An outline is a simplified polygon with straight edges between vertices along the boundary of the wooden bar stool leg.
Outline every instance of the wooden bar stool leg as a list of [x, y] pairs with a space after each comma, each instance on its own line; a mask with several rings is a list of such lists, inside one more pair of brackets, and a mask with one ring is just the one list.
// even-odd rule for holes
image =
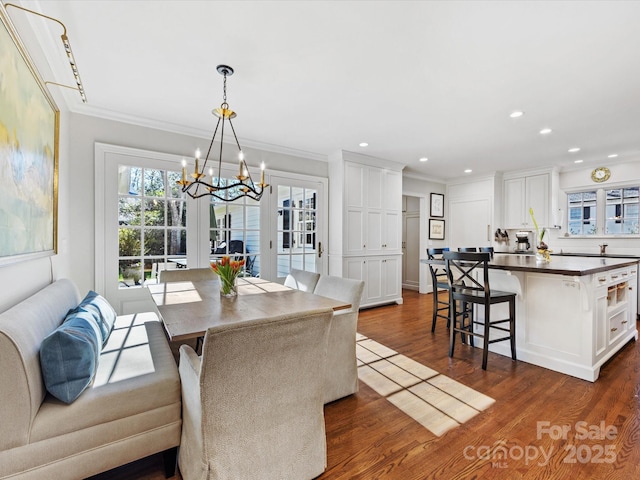
[[490, 304], [484, 304], [484, 324], [483, 347], [483, 352], [482, 369], [486, 370], [487, 366], [488, 356], [490, 325]]
[[511, 352], [513, 360], [517, 360], [516, 355], [516, 344], [515, 321], [515, 297], [512, 297], [509, 302], [509, 320], [510, 336]]
[[449, 310], [450, 332], [450, 340], [449, 357], [453, 357], [455, 343], [456, 327], [457, 329], [456, 323], [456, 319], [457, 313], [455, 303], [455, 299], [454, 301], [450, 294]]

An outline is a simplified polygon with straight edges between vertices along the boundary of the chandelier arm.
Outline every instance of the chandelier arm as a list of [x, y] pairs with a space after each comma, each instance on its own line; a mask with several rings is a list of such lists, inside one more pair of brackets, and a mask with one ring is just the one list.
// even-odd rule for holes
[[[252, 179], [250, 171], [246, 162], [244, 158], [242, 158], [242, 163], [245, 169], [241, 169], [240, 174], [242, 176], [244, 176], [243, 170], [247, 172], [247, 176], [252, 185], [254, 183]], [[240, 145], [232, 122], [229, 118], [229, 123], [231, 127], [232, 131], [238, 150], [242, 152], [242, 149]], [[242, 181], [240, 183], [244, 185], [244, 180], [240, 180]]]
[[[222, 124], [221, 131], [220, 144], [218, 162], [218, 171], [221, 175], [222, 169], [221, 170], [222, 159], [223, 142], [224, 136], [225, 120], [223, 116], [222, 118]], [[218, 179], [218, 184], [220, 184], [220, 179]]]
[[216, 135], [220, 122], [221, 118], [218, 118], [209, 147], [206, 154], [204, 163], [203, 164], [202, 171], [204, 174], [205, 168], [209, 159], [209, 156], [213, 146]]

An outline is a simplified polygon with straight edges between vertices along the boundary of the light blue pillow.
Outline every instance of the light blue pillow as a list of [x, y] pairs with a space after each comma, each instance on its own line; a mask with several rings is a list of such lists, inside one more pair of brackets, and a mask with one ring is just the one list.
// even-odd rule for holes
[[114, 325], [116, 317], [116, 312], [106, 299], [94, 291], [89, 291], [88, 293], [78, 306], [69, 313], [79, 312], [80, 310], [84, 310], [93, 314], [100, 326], [103, 347], [106, 344]]
[[83, 311], [79, 311], [70, 314], [60, 326], [43, 340], [40, 349], [40, 359], [41, 369], [46, 389], [51, 395], [68, 404], [72, 403], [92, 382], [97, 368], [102, 344], [102, 335], [100, 327], [93, 314]]

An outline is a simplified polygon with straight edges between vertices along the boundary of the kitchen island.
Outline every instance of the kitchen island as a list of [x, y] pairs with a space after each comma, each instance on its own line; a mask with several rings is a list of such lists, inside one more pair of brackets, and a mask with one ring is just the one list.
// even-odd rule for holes
[[[564, 256], [553, 256], [548, 263], [537, 262], [534, 255], [496, 255], [490, 263], [490, 283], [492, 289], [516, 292], [516, 349], [518, 361], [523, 361], [593, 382], [598, 378], [601, 366], [628, 342], [639, 337], [636, 324], [637, 311], [638, 259]], [[509, 346], [503, 342], [490, 345], [491, 351], [510, 357]], [[506, 307], [502, 305], [492, 306], [492, 316], [507, 317]], [[478, 312], [478, 320], [482, 319], [482, 313]]]

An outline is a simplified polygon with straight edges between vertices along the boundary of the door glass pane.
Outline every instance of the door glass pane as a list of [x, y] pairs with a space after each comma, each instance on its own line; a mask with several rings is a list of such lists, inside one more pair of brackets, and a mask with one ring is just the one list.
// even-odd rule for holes
[[277, 250], [278, 254], [277, 271], [278, 277], [286, 276], [292, 268], [314, 272], [317, 271], [316, 254], [317, 237], [316, 214], [317, 189], [278, 185], [278, 217], [276, 222], [277, 228]]
[[141, 285], [146, 281], [156, 282], [158, 270], [164, 268], [174, 268], [177, 262], [183, 262], [186, 257], [186, 205], [185, 196], [175, 182], [182, 177], [180, 172], [120, 165], [118, 171], [119, 273], [119, 285], [123, 288]]
[[[223, 256], [231, 256], [235, 259], [245, 261], [243, 275], [250, 276], [260, 276], [260, 210], [259, 203], [246, 197], [239, 198], [232, 202], [224, 202], [212, 196], [210, 205], [209, 224], [209, 236], [211, 247], [210, 261], [218, 260]], [[221, 183], [226, 184], [227, 180], [221, 178]]]
[[144, 192], [145, 196], [151, 197], [165, 197], [165, 190], [164, 171], [160, 170], [148, 169], [144, 169]]

